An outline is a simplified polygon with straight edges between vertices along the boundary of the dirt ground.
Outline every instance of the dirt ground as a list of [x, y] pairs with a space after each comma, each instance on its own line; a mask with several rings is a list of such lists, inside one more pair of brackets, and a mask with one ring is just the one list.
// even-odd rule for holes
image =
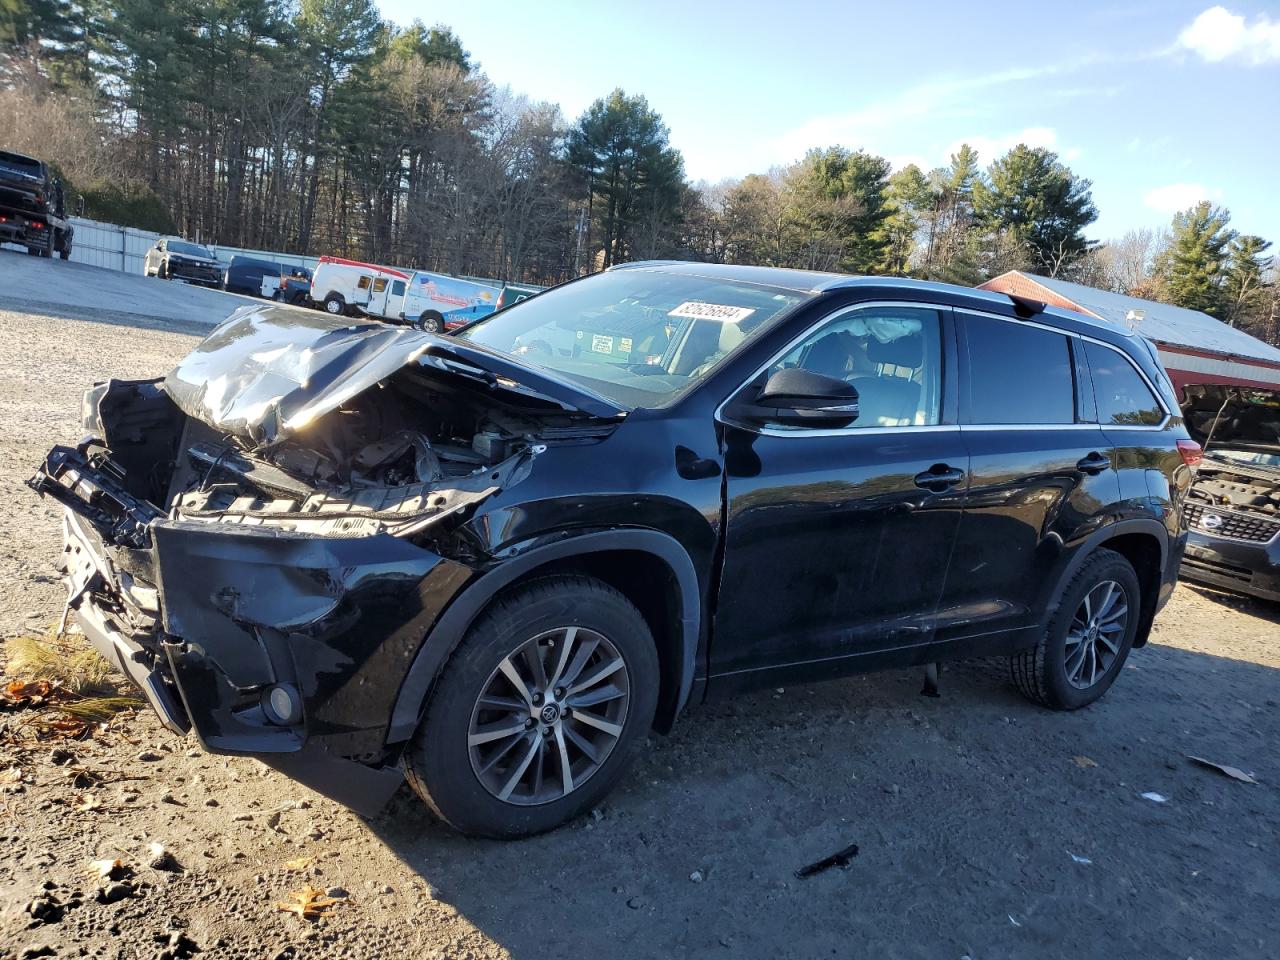
[[[690, 710], [669, 738], [654, 737], [642, 762], [594, 815], [543, 837], [517, 843], [469, 842], [442, 829], [405, 789], [382, 816], [368, 822], [247, 759], [212, 757], [169, 735], [148, 714], [99, 740], [0, 750], [0, 956], [467, 958], [754, 956], [776, 958], [1277, 957], [1280, 942], [1280, 607], [1183, 586], [1105, 700], [1073, 715], [1032, 707], [1012, 690], [1004, 663], [975, 661], [946, 670], [940, 699], [922, 698], [916, 672], [893, 672], [757, 694]], [[52, 442], [77, 439], [79, 393], [94, 379], [158, 375], [194, 344], [194, 337], [103, 317], [93, 322], [7, 311], [0, 295], [0, 634], [43, 632], [60, 614], [58, 513], [20, 485]], [[308, 923], [273, 906], [306, 883], [347, 893], [326, 918]], [[132, 871], [104, 904], [86, 868], [100, 858], [121, 859]], [[860, 849], [848, 867], [797, 880], [796, 869], [853, 843]], [[1247, 785], [1190, 763], [1188, 753], [1254, 771], [1260, 783]], [[152, 841], [172, 852], [182, 870], [152, 869]], [[97, 772], [103, 784], [79, 789], [68, 772], [76, 766]], [[97, 798], [98, 809], [80, 810], [85, 793]]]

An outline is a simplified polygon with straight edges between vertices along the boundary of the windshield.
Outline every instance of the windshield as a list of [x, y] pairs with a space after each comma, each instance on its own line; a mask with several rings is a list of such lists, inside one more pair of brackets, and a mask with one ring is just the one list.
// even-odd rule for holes
[[208, 259], [214, 259], [212, 253], [205, 248], [201, 246], [183, 241], [171, 240], [167, 244], [167, 248], [170, 253], [176, 253], [189, 256], [200, 257]]
[[759, 285], [645, 270], [622, 270], [599, 274], [520, 302], [459, 331], [456, 337], [518, 356], [522, 361], [542, 367], [628, 407], [663, 406], [707, 374], [778, 315], [807, 299], [807, 294]]

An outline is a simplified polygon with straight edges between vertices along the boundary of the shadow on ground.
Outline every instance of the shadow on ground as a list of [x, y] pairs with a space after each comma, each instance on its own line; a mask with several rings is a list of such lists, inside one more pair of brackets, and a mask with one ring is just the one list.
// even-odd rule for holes
[[[886, 673], [753, 695], [693, 710], [670, 738], [655, 738], [645, 758], [595, 816], [530, 841], [507, 843], [467, 841], [439, 826], [406, 790], [370, 828], [447, 903], [518, 958], [552, 956], [937, 956], [941, 957], [1090, 956], [1268, 956], [1280, 934], [1280, 858], [1274, 841], [1280, 806], [1274, 782], [1280, 775], [1280, 671], [1256, 664], [1154, 645], [1135, 653], [1115, 688], [1098, 705], [1072, 714], [1053, 713], [1027, 704], [1011, 689], [1003, 662], [963, 662], [944, 673], [942, 699], [922, 698], [917, 673]], [[851, 867], [798, 881], [794, 870], [854, 842], [861, 848]], [[1248, 786], [1189, 763], [1187, 753], [1257, 771], [1264, 783]], [[1167, 802], [1143, 799], [1143, 792], [1158, 792]], [[1256, 611], [1275, 620], [1274, 607]]]

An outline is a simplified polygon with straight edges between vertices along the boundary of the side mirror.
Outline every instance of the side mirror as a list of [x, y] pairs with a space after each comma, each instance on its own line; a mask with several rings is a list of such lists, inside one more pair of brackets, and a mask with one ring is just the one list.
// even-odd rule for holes
[[800, 368], [789, 368], [772, 373], [753, 401], [733, 404], [733, 412], [742, 419], [761, 424], [771, 423], [815, 427], [844, 427], [856, 420], [858, 413], [858, 391], [848, 382]]

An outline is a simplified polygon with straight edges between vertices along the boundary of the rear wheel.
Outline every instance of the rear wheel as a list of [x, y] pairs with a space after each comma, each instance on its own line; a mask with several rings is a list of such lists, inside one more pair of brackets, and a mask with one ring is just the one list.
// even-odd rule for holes
[[1011, 657], [1012, 676], [1020, 691], [1031, 700], [1054, 709], [1076, 709], [1094, 702], [1106, 692], [1124, 665], [1137, 632], [1141, 603], [1140, 584], [1132, 566], [1124, 557], [1109, 549], [1098, 549], [1061, 590], [1051, 621], [1037, 646]]
[[467, 834], [500, 838], [524, 836], [551, 829], [595, 806], [621, 777], [652, 725], [660, 673], [653, 638], [644, 619], [626, 598], [611, 587], [588, 577], [564, 576], [532, 582], [498, 599], [479, 619], [450, 658], [432, 694], [424, 718], [406, 754], [407, 780], [444, 822]]
[[424, 332], [435, 334], [441, 334], [444, 330], [444, 319], [442, 314], [437, 311], [431, 310], [427, 310], [422, 313], [414, 324], [414, 327]]
[[169, 279], [169, 277], [166, 262], [162, 260], [157, 266], [156, 275], [158, 279]]
[[324, 310], [331, 315], [343, 315], [346, 311], [346, 304], [343, 297], [335, 293], [331, 293], [324, 299], [323, 304]]

